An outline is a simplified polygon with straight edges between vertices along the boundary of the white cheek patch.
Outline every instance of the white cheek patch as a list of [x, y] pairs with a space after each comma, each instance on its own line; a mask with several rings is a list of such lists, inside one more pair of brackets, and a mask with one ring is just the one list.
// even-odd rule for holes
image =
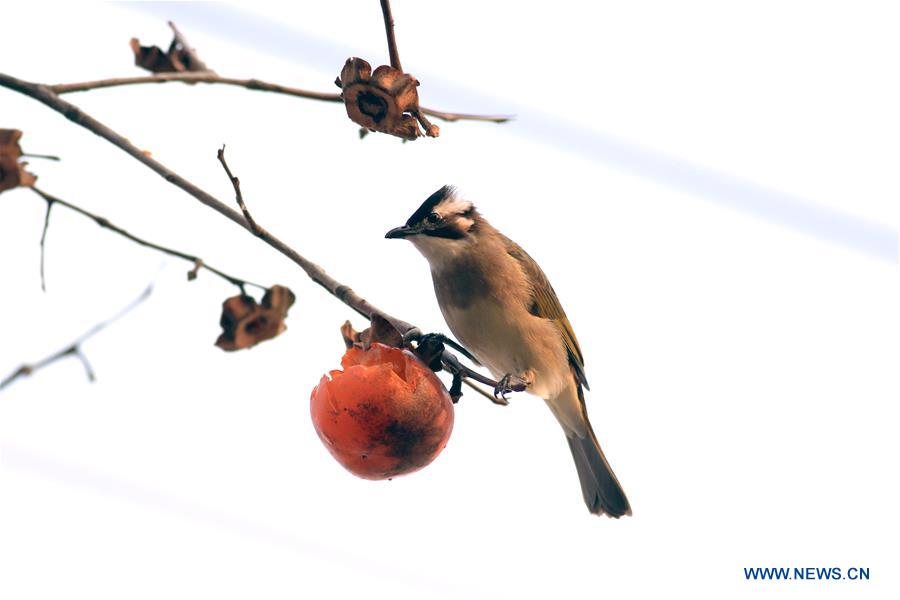
[[472, 202], [462, 199], [455, 193], [449, 196], [448, 196], [435, 207], [435, 211], [443, 217], [448, 218], [458, 214], [463, 213], [473, 208]]

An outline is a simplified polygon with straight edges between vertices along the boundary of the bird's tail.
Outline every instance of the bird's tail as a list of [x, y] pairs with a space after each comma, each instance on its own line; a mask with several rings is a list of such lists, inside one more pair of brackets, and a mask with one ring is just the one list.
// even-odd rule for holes
[[622, 487], [614, 474], [601, 449], [584, 410], [584, 399], [581, 386], [577, 385], [578, 398], [582, 407], [585, 427], [583, 436], [563, 425], [577, 470], [585, 502], [591, 512], [595, 514], [605, 514], [615, 518], [632, 514], [631, 507]]

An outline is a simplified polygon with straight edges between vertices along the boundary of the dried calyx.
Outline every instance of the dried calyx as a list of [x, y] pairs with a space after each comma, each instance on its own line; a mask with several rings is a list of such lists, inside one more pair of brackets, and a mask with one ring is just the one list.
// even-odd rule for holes
[[419, 83], [416, 78], [389, 65], [381, 65], [373, 71], [370, 64], [361, 58], [353, 57], [347, 60], [336, 83], [342, 90], [342, 95], [349, 118], [359, 125], [369, 130], [390, 134], [408, 140], [414, 140], [423, 135], [419, 123], [426, 129], [424, 135], [436, 138], [439, 134], [439, 127], [428, 122], [420, 110], [417, 89]]
[[135, 65], [155, 73], [198, 72], [213, 72], [199, 57], [172, 22], [168, 22], [173, 31], [173, 38], [167, 51], [163, 51], [159, 46], [142, 46], [137, 38], [131, 38], [130, 45], [135, 57]]
[[275, 285], [266, 291], [260, 304], [251, 296], [243, 294], [228, 298], [223, 304], [220, 322], [223, 331], [216, 342], [216, 346], [227, 351], [231, 351], [249, 348], [263, 341], [274, 338], [286, 330], [285, 319], [289, 310], [295, 301], [295, 296], [288, 287]]
[[[444, 337], [436, 334], [420, 335], [415, 346], [411, 345], [406, 336], [402, 333], [388, 320], [378, 315], [371, 317], [370, 326], [361, 332], [355, 330], [350, 321], [346, 321], [340, 330], [347, 348], [356, 348], [367, 351], [375, 344], [381, 344], [392, 347], [410, 349], [421, 362], [434, 372], [441, 372], [444, 368], [442, 359], [445, 350]], [[458, 371], [451, 369], [453, 378], [451, 387], [448, 391], [453, 403], [457, 403], [462, 395], [461, 387], [462, 377]]]
[[31, 186], [35, 183], [37, 177], [25, 170], [27, 163], [19, 160], [23, 154], [18, 140], [22, 137], [22, 131], [14, 129], [0, 129], [0, 192], [22, 186], [26, 187]]

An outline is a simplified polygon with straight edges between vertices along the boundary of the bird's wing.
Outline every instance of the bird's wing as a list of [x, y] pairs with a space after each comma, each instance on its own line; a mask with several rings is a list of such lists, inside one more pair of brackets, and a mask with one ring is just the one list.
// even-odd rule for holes
[[536, 316], [550, 320], [554, 323], [561, 335], [565, 344], [569, 360], [577, 379], [585, 388], [589, 389], [584, 370], [584, 359], [576, 337], [569, 321], [550, 282], [538, 264], [520, 247], [513, 241], [506, 239], [507, 253], [518, 261], [532, 287], [532, 301], [529, 311]]

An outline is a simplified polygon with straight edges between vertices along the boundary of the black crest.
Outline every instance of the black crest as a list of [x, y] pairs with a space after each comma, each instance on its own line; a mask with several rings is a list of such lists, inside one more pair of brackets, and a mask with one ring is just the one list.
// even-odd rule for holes
[[438, 205], [446, 198], [453, 195], [456, 190], [453, 186], [445, 185], [428, 197], [423, 203], [410, 217], [405, 224], [409, 226], [415, 225], [425, 219], [434, 209]]

